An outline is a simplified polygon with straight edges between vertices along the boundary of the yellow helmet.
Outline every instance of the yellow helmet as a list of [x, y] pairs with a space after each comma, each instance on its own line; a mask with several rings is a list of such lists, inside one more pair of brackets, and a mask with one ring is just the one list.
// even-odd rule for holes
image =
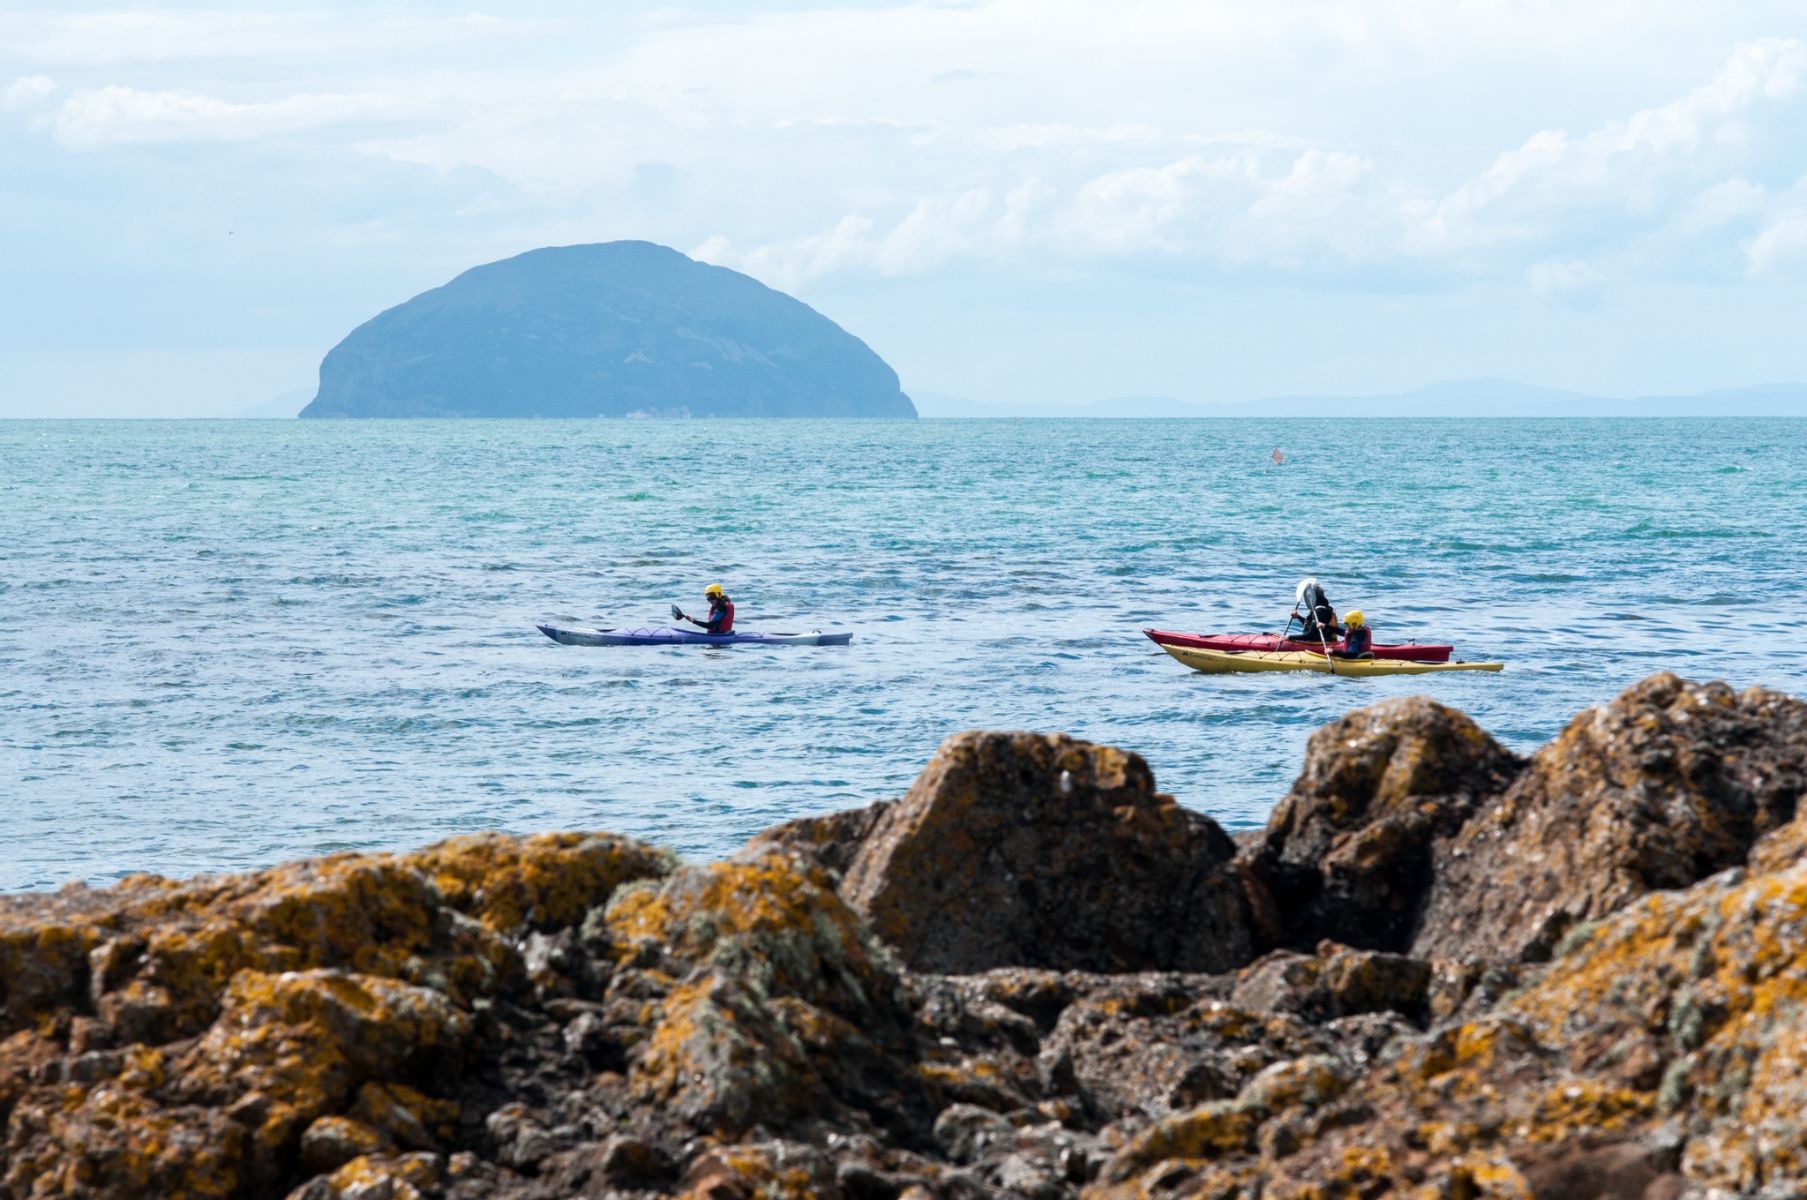
[[1349, 612], [1345, 615], [1344, 620], [1345, 624], [1349, 626], [1360, 626], [1364, 624], [1365, 620], [1363, 613], [1358, 610]]
[[705, 596], [716, 596], [724, 594], [724, 588], [718, 583], [712, 583], [704, 589]]

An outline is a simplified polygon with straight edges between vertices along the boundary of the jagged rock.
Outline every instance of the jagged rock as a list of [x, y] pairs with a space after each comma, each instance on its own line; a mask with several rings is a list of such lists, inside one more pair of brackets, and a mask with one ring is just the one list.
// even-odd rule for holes
[[1598, 920], [1650, 891], [1684, 887], [1744, 860], [1758, 837], [1791, 821], [1807, 779], [1807, 704], [1760, 688], [1738, 693], [1723, 684], [1694, 685], [1666, 673], [1637, 684], [1611, 703], [1578, 715], [1555, 741], [1542, 748], [1502, 797], [1462, 828], [1437, 876], [1411, 951], [1421, 957], [1545, 958], [1576, 923]]
[[862, 808], [798, 819], [766, 829], [751, 839], [743, 854], [758, 855], [774, 848], [787, 850], [804, 855], [837, 876], [845, 875], [862, 846], [886, 813], [895, 806], [893, 802], [882, 801]]
[[[518, 991], [525, 976], [511, 937], [537, 924], [572, 923], [627, 881], [666, 873], [674, 861], [665, 852], [609, 835], [556, 834], [517, 839], [483, 836], [456, 839], [409, 855], [337, 856], [247, 875], [181, 883], [137, 876], [106, 892], [78, 888], [0, 903], [0, 1036], [11, 1032], [0, 1068], [0, 1117], [8, 1118], [0, 1151], [0, 1196], [82, 1186], [95, 1196], [230, 1196], [269, 1192], [317, 1125], [311, 1148], [329, 1158], [353, 1147], [342, 1137], [329, 1153], [330, 1117], [356, 1121], [403, 1148], [426, 1149], [454, 1132], [458, 1106], [444, 1097], [469, 1063], [475, 1023], [470, 1004]], [[360, 1189], [410, 1187], [347, 1178]], [[12, 1064], [34, 1062], [34, 1078], [20, 1078]]]
[[1277, 944], [1304, 950], [1325, 939], [1368, 949], [1402, 951], [1409, 947], [1435, 870], [1438, 847], [1455, 834], [1484, 801], [1504, 790], [1524, 764], [1464, 715], [1421, 696], [1391, 700], [1352, 713], [1316, 731], [1309, 740], [1303, 770], [1244, 858], [1272, 896], [1278, 925]]
[[947, 740], [902, 800], [881, 814], [848, 868], [841, 892], [918, 971], [964, 972], [1016, 965], [1098, 971], [1152, 969], [1224, 970], [1248, 961], [1251, 947], [1246, 904], [1231, 864], [1235, 848], [1215, 822], [1155, 792], [1152, 774], [1139, 756], [1066, 738], [1019, 734], [961, 734]]
[[1296, 1013], [1318, 1024], [1357, 1014], [1389, 1011], [1421, 1023], [1427, 1014], [1428, 993], [1433, 973], [1430, 963], [1405, 956], [1356, 950], [1327, 943], [1312, 957], [1287, 951], [1275, 951], [1240, 972], [1230, 1002], [1257, 1010]]
[[635, 1021], [619, 1035], [631, 1042], [629, 1081], [637, 1096], [713, 1132], [744, 1133], [758, 1123], [780, 1129], [816, 1117], [891, 1123], [928, 1106], [927, 1096], [913, 1074], [887, 1079], [887, 1055], [911, 1056], [914, 1047], [908, 997], [892, 960], [834, 889], [831, 877], [803, 858], [775, 850], [757, 858], [677, 871], [659, 887], [628, 888], [610, 906], [605, 917], [618, 967], [610, 992], [633, 992]]

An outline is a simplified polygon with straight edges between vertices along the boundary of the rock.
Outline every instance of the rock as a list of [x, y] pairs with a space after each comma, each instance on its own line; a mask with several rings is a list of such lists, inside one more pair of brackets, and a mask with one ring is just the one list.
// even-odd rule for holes
[[305, 1170], [321, 1173], [330, 1173], [354, 1159], [368, 1155], [379, 1155], [393, 1148], [381, 1134], [361, 1122], [337, 1115], [316, 1119], [303, 1133], [300, 1144], [300, 1163]]
[[674, 250], [644, 242], [626, 242], [546, 248], [476, 267], [365, 322], [332, 349], [321, 364], [319, 391], [301, 417], [584, 417], [641, 415], [715, 417], [915, 417], [893, 370], [864, 343], [806, 305], [737, 272], [695, 261]]
[[972, 1104], [955, 1104], [944, 1110], [935, 1120], [933, 1135], [937, 1144], [948, 1158], [958, 1163], [969, 1163], [977, 1159], [988, 1144], [1012, 1135], [1013, 1127], [1007, 1119], [991, 1111]]
[[1522, 1174], [1534, 1198], [1553, 1200], [1582, 1197], [1603, 1200], [1654, 1200], [1653, 1189], [1661, 1188], [1669, 1195], [1675, 1195], [1674, 1185], [1685, 1181], [1673, 1169], [1672, 1155], [1635, 1142], [1614, 1142], [1598, 1147], [1567, 1145], [1546, 1157], [1529, 1161]]
[[1142, 1131], [1104, 1167], [1101, 1178], [1107, 1183], [1120, 1183], [1154, 1166], [1169, 1164], [1176, 1160], [1197, 1161], [1233, 1156], [1253, 1151], [1261, 1117], [1259, 1111], [1230, 1101], [1214, 1101], [1157, 1122]]
[[806, 856], [836, 876], [844, 876], [863, 844], [886, 813], [894, 806], [893, 802], [882, 801], [863, 808], [798, 819], [769, 828], [754, 836], [742, 853], [758, 856], [773, 848], [788, 850]]
[[1303, 771], [1269, 818], [1265, 834], [1244, 856], [1252, 870], [1272, 896], [1278, 923], [1277, 944], [1305, 950], [1325, 938], [1364, 949], [1403, 951], [1410, 946], [1435, 871], [1438, 848], [1459, 831], [1483, 801], [1503, 791], [1523, 766], [1522, 760], [1498, 744], [1466, 716], [1421, 696], [1387, 701], [1346, 715], [1310, 736]]
[[1694, 685], [1668, 674], [1651, 677], [1608, 704], [1578, 715], [1555, 741], [1541, 749], [1501, 799], [1463, 827], [1438, 874], [1411, 951], [1421, 957], [1547, 958], [1572, 926], [1605, 917], [1648, 891], [1685, 887], [1744, 860], [1758, 837], [1791, 821], [1807, 778], [1807, 704], [1760, 688], [1738, 693], [1723, 684]]
[[1258, 1013], [1226, 1003], [1211, 992], [1227, 992], [1229, 980], [1211, 977], [1145, 975], [1094, 979], [1063, 1011], [1039, 1053], [1051, 1079], [1071, 1081], [1068, 1089], [1097, 1123], [1135, 1122], [1163, 1118], [1214, 1100], [1233, 1099], [1250, 1079], [1273, 1063], [1337, 1050], [1338, 1042], [1291, 1013]]
[[610, 990], [635, 997], [617, 1009], [635, 1014], [620, 1036], [631, 1043], [629, 1081], [638, 1097], [717, 1134], [749, 1132], [756, 1123], [775, 1129], [854, 1110], [880, 1126], [908, 1118], [931, 1104], [917, 1077], [886, 1070], [888, 1056], [915, 1056], [910, 1003], [894, 963], [817, 865], [779, 850], [759, 857], [678, 871], [657, 888], [628, 889], [611, 904], [605, 917], [619, 967]]
[[1421, 1023], [1427, 1015], [1428, 993], [1433, 974], [1431, 964], [1405, 956], [1353, 950], [1326, 942], [1314, 956], [1278, 950], [1240, 972], [1230, 997], [1231, 1003], [1263, 1011], [1296, 1013], [1317, 1024], [1362, 1013], [1392, 1012]]
[[1026, 734], [961, 734], [947, 740], [902, 801], [880, 815], [848, 869], [841, 891], [856, 910], [918, 971], [965, 972], [1012, 966], [1104, 971], [1156, 969], [1225, 970], [1247, 961], [1251, 947], [1246, 905], [1232, 867], [1233, 845], [1214, 822], [1155, 792], [1152, 774], [1139, 756], [1070, 739]]
[[[103, 892], [84, 889], [0, 901], [0, 1118], [9, 1118], [0, 1152], [0, 1196], [27, 1195], [28, 1186], [83, 1187], [92, 1196], [277, 1194], [305, 1139], [316, 1161], [395, 1146], [426, 1150], [455, 1135], [459, 1107], [445, 1095], [482, 1064], [467, 1057], [480, 1033], [471, 1006], [514, 995], [526, 980], [512, 937], [535, 926], [574, 923], [623, 883], [665, 873], [674, 861], [666, 853], [610, 835], [556, 834], [520, 839], [464, 837], [409, 855], [342, 855], [241, 876], [185, 882], [137, 876]], [[55, 1039], [15, 1042], [3, 1036], [24, 1024], [50, 1029]], [[353, 1184], [379, 1190], [425, 1186], [405, 1179]], [[12, 1064], [36, 1062], [39, 1082], [23, 1081]], [[380, 1145], [367, 1146], [353, 1124], [376, 1131]]]
[[1350, 1063], [1337, 1055], [1319, 1054], [1274, 1064], [1258, 1073], [1244, 1088], [1237, 1098], [1238, 1108], [1258, 1110], [1271, 1116], [1301, 1110], [1314, 1111], [1341, 1096], [1354, 1082], [1357, 1073]]
[[600, 1151], [601, 1177], [613, 1186], [635, 1190], [661, 1189], [676, 1179], [674, 1165], [669, 1156], [656, 1145], [630, 1135], [618, 1135], [607, 1139]]

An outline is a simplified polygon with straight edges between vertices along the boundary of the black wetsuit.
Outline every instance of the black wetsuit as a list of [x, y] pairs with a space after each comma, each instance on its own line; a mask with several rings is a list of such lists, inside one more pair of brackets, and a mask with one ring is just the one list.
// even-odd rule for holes
[[1305, 615], [1301, 618], [1302, 630], [1298, 640], [1310, 642], [1335, 639], [1341, 635], [1341, 629], [1337, 624], [1335, 611], [1322, 588], [1315, 585], [1308, 589], [1302, 599], [1306, 607]]

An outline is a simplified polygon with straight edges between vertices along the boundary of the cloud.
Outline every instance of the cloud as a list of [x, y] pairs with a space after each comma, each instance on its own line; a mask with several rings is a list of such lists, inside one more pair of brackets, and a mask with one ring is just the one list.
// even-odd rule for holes
[[[971, 0], [728, 14], [721, 8], [637, 10], [632, 19], [544, 22], [311, 11], [164, 10], [0, 16], [0, 38], [14, 58], [60, 63], [55, 107], [29, 127], [90, 155], [117, 145], [209, 143], [222, 148], [307, 134], [307, 150], [429, 167], [440, 177], [483, 177], [487, 219], [516, 222], [522, 239], [554, 232], [655, 236], [787, 286], [835, 275], [897, 278], [982, 268], [1019, 272], [1156, 269], [1167, 277], [1270, 279], [1293, 285], [1452, 286], [1492, 279], [1546, 298], [1575, 294], [1635, 273], [1728, 275], [1776, 270], [1789, 236], [1775, 175], [1799, 175], [1807, 45], [1794, 37], [1721, 41], [1717, 64], [1698, 58], [1706, 15], [1689, 5], [1606, 0], [1578, 8], [1551, 0], [1378, 0], [1357, 10], [1325, 0], [1253, 6], [1221, 0], [1128, 0], [1107, 9], [1081, 0]], [[661, 163], [663, 186], [649, 187], [646, 163]], [[1766, 21], [1766, 0], [1740, 10]]]
[[46, 76], [35, 75], [18, 78], [0, 93], [0, 111], [11, 111], [34, 107], [50, 97], [57, 89], [55, 82]]
[[[950, 187], [909, 198], [887, 196], [835, 216], [820, 233], [795, 234], [737, 251], [726, 237], [714, 244], [720, 259], [794, 283], [837, 272], [869, 270], [887, 276], [938, 269], [960, 261], [1013, 261], [1017, 267], [1131, 261], [1188, 267], [1195, 275], [1262, 272], [1305, 282], [1343, 279], [1366, 269], [1380, 287], [1388, 281], [1518, 279], [1537, 297], [1570, 301], [1637, 273], [1726, 277], [1745, 269], [1732, 250], [1776, 205], [1766, 189], [1743, 172], [1770, 170], [1799, 147], [1786, 132], [1804, 118], [1799, 101], [1807, 87], [1807, 42], [1767, 38], [1734, 47], [1708, 81], [1672, 100], [1578, 134], [1545, 129], [1492, 158], [1473, 178], [1439, 190], [1381, 154], [1280, 135], [1174, 134], [1148, 124], [1016, 124], [938, 134], [932, 144], [950, 170]], [[1790, 255], [1795, 225], [1784, 218], [1749, 243], [1749, 270], [1770, 271]], [[1007, 225], [998, 198], [1016, 188], [1034, 189], [1035, 204], [1017, 206]], [[1095, 167], [1114, 158], [1153, 159], [1133, 165]]]
[[1745, 254], [1750, 275], [1765, 278], [1793, 277], [1807, 279], [1807, 208], [1801, 208], [1780, 215], [1766, 225], [1751, 242]]
[[56, 108], [51, 123], [57, 140], [68, 147], [89, 148], [111, 144], [207, 140], [244, 141], [337, 125], [399, 120], [422, 115], [420, 104], [376, 94], [298, 94], [271, 101], [239, 103], [187, 91], [146, 91], [116, 85], [75, 93]]
[[1807, 69], [1807, 43], [1791, 38], [1755, 41], [1737, 46], [1712, 80], [1671, 103], [1641, 111], [1577, 138], [1557, 129], [1537, 132], [1516, 149], [1500, 155], [1481, 175], [1444, 197], [1417, 230], [1415, 247], [1424, 253], [1504, 241], [1549, 242], [1578, 223], [1610, 216], [1615, 222], [1648, 220], [1668, 215], [1716, 173], [1736, 164], [1751, 138], [1750, 123], [1765, 118], [1800, 121], [1800, 113], [1770, 112], [1799, 96]]

